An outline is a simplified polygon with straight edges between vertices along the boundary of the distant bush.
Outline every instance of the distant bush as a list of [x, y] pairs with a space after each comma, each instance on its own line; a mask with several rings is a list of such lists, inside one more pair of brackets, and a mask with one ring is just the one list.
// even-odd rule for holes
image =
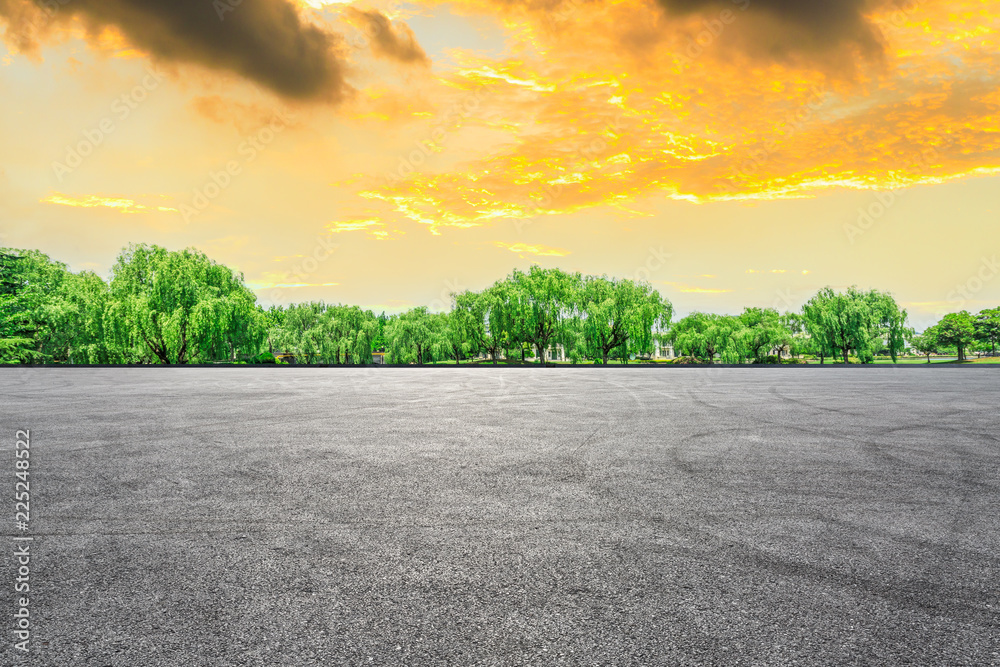
[[267, 352], [263, 352], [252, 358], [251, 363], [256, 364], [274, 364], [278, 362], [272, 353]]
[[809, 364], [809, 361], [803, 358], [789, 358], [782, 361], [783, 364]]
[[672, 362], [673, 364], [682, 365], [703, 364], [707, 362], [692, 356], [683, 356], [675, 358]]

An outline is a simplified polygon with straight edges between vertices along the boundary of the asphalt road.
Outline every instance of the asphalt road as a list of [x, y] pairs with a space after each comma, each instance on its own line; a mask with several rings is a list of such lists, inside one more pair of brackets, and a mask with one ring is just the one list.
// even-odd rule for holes
[[[337, 665], [1000, 664], [1000, 373], [986, 368], [909, 368], [665, 369], [313, 369], [289, 368], [150, 369], [0, 369], [0, 485], [8, 518], [0, 518], [1, 665]], [[31, 536], [29, 654], [14, 649], [15, 537]], [[14, 528], [15, 429], [30, 429], [30, 530]]]

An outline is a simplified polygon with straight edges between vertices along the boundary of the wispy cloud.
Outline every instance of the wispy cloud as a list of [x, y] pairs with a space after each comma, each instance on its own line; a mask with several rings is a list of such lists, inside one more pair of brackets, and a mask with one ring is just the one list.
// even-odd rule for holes
[[124, 214], [131, 214], [145, 212], [178, 213], [178, 209], [173, 207], [146, 205], [138, 203], [132, 199], [124, 198], [106, 197], [95, 195], [73, 196], [60, 193], [54, 193], [40, 200], [43, 203], [82, 208], [105, 208], [112, 209]]
[[385, 240], [393, 238], [390, 233], [402, 234], [401, 230], [387, 230], [385, 224], [379, 220], [373, 219], [355, 219], [351, 220], [341, 221], [331, 223], [326, 226], [327, 230], [332, 233], [338, 233], [364, 231], [368, 236], [377, 240]]
[[683, 293], [712, 294], [720, 294], [734, 292], [730, 289], [712, 288], [700, 287], [678, 282], [663, 281], [662, 284], [668, 285], [678, 292]]
[[562, 257], [571, 254], [570, 250], [542, 245], [532, 245], [524, 243], [508, 243], [500, 241], [495, 241], [494, 244], [498, 247], [506, 249], [524, 258], [529, 255], [534, 256], [541, 256]]

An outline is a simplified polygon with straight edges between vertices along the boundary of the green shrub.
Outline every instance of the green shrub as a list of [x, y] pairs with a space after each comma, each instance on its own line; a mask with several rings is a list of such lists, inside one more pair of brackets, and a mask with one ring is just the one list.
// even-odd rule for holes
[[693, 356], [684, 356], [675, 358], [672, 362], [673, 364], [682, 365], [702, 364], [707, 363]]
[[252, 358], [251, 363], [256, 364], [274, 364], [278, 362], [274, 355], [268, 352], [263, 352]]

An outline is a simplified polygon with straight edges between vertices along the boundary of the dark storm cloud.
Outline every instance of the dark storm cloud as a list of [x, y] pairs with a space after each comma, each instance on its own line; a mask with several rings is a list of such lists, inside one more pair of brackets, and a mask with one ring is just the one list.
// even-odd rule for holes
[[411, 30], [405, 24], [394, 28], [388, 17], [376, 10], [365, 11], [348, 6], [345, 10], [351, 20], [367, 38], [371, 40], [373, 52], [377, 55], [409, 64], [430, 64], [429, 58], [417, 42]]
[[774, 19], [767, 28], [749, 37], [761, 48], [773, 51], [792, 50], [821, 50], [840, 45], [852, 44], [869, 53], [881, 51], [881, 42], [877, 33], [862, 14], [868, 6], [867, 0], [657, 0], [671, 14], [710, 14], [729, 9], [738, 16], [744, 12], [749, 16]]
[[[79, 15], [93, 31], [109, 26], [116, 26], [134, 46], [166, 61], [193, 63], [214, 69], [234, 72], [288, 98], [340, 100], [349, 89], [343, 78], [343, 67], [334, 52], [340, 38], [304, 21], [291, 0], [35, 0], [43, 21], [52, 22]], [[15, 33], [24, 23], [19, 14], [26, 3], [15, 0], [0, 0], [0, 12], [8, 21], [8, 38], [24, 41], [31, 37]]]

